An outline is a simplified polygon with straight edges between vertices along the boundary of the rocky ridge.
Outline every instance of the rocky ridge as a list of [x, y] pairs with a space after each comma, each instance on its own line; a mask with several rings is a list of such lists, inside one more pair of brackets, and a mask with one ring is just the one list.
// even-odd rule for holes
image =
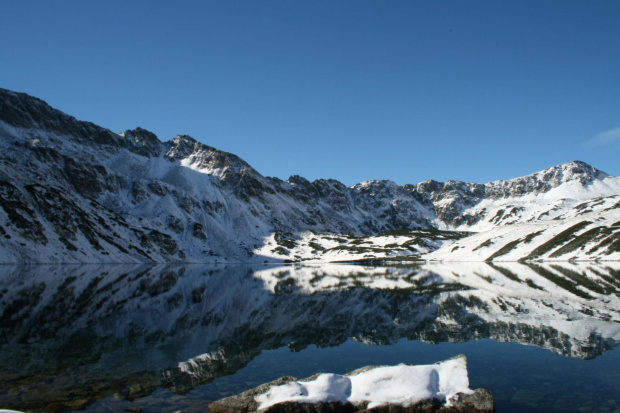
[[[401, 186], [389, 181], [368, 181], [348, 187], [332, 179], [311, 181], [292, 175], [287, 181], [263, 176], [239, 157], [203, 144], [188, 136], [180, 136], [163, 143], [152, 132], [139, 128], [117, 134], [89, 122], [80, 121], [51, 107], [41, 100], [24, 94], [0, 89], [0, 237], [4, 238], [0, 251], [0, 263], [49, 262], [190, 262], [296, 260], [295, 255], [310, 257], [310, 250], [297, 254], [283, 244], [265, 248], [276, 234], [292, 234], [289, 238], [296, 241], [311, 233], [368, 237], [392, 231], [428, 229], [473, 232], [490, 230], [512, 224], [539, 222], [551, 224], [584, 201], [620, 195], [620, 180], [579, 161], [570, 162], [525, 177], [482, 184], [453, 181], [444, 183], [433, 181]], [[395, 256], [421, 256], [446, 244], [444, 235], [423, 239], [413, 234], [409, 238], [434, 246], [427, 248], [332, 256], [318, 253], [312, 257], [322, 260], [373, 259]], [[615, 231], [595, 239], [605, 247], [589, 258], [615, 259], [618, 255]], [[593, 203], [589, 211], [598, 219], [611, 206]]]
[[[288, 376], [261, 385], [237, 395], [228, 397], [214, 402], [209, 405], [209, 411], [215, 413], [255, 413], [259, 412], [270, 413], [351, 413], [355, 412], [394, 413], [495, 413], [493, 397], [490, 391], [483, 389], [477, 389], [468, 393], [460, 392], [450, 399], [449, 403], [436, 397], [429, 397], [410, 404], [405, 404], [396, 402], [382, 403], [372, 406], [368, 399], [359, 402], [324, 400], [311, 402], [303, 401], [283, 401], [264, 408], [258, 403], [259, 399], [267, 394], [271, 389], [288, 385], [312, 382], [321, 380], [325, 381], [326, 374], [318, 374], [301, 380]], [[371, 374], [385, 366], [367, 366], [337, 377], [342, 380], [349, 380], [355, 376]], [[458, 360], [466, 364], [467, 359], [463, 354], [443, 363]], [[410, 386], [408, 391], [413, 392], [420, 391], [415, 386]], [[409, 395], [397, 395], [395, 399], [399, 397], [405, 398]], [[333, 397], [337, 390], [329, 393]]]

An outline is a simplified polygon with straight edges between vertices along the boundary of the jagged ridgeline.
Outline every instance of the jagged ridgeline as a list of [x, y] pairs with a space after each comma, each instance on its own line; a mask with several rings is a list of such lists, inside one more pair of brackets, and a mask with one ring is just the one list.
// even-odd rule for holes
[[620, 259], [620, 180], [577, 160], [523, 178], [480, 184], [455, 181], [441, 182], [431, 181], [401, 186], [389, 181], [368, 181], [348, 187], [333, 179], [310, 181], [295, 175], [285, 181], [264, 176], [235, 155], [207, 146], [186, 135], [164, 142], [142, 127], [118, 134], [89, 122], [79, 121], [26, 94], [0, 89], [0, 238], [0, 263], [50, 262], [197, 262], [299, 260], [343, 261], [397, 259], [487, 260], [550, 259]]

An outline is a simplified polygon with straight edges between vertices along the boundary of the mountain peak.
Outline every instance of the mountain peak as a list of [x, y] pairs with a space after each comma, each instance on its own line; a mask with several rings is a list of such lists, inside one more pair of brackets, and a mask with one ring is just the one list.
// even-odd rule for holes
[[81, 121], [59, 110], [53, 108], [44, 101], [40, 99], [21, 92], [16, 92], [0, 88], [0, 120], [15, 127], [30, 129], [48, 130], [62, 136], [71, 136], [82, 142], [90, 142], [101, 144], [113, 145], [118, 144], [117, 135], [106, 129], [89, 122]]
[[131, 130], [126, 130], [126, 131], [119, 134], [119, 135], [124, 136], [131, 136], [135, 138], [146, 139], [151, 141], [157, 139], [159, 142], [159, 140], [156, 135], [152, 132], [138, 126], [135, 129]]
[[586, 175], [593, 177], [595, 179], [602, 179], [610, 175], [582, 161], [574, 160], [548, 169], [561, 170], [564, 175], [568, 178], [577, 176]]
[[362, 192], [375, 193], [379, 193], [389, 191], [396, 191], [399, 187], [394, 181], [388, 180], [369, 180], [354, 184], [351, 188]]
[[190, 136], [188, 135], [178, 135], [170, 141], [166, 142], [171, 146], [170, 147], [166, 154], [166, 157], [172, 160], [180, 160], [188, 158], [189, 156], [197, 150], [200, 143]]
[[126, 138], [131, 141], [130, 150], [141, 155], [148, 157], [157, 157], [161, 152], [162, 144], [155, 134], [147, 130], [140, 127], [138, 127], [132, 130], [128, 130], [118, 135]]
[[485, 185], [487, 195], [493, 198], [519, 197], [528, 194], [536, 195], [547, 192], [566, 183], [576, 181], [582, 186], [586, 186], [597, 180], [604, 179], [610, 175], [597, 169], [582, 161], [573, 161], [554, 166], [533, 174], [508, 180], [502, 180], [491, 182]]
[[169, 147], [166, 154], [167, 158], [174, 161], [188, 159], [191, 165], [198, 169], [224, 170], [231, 168], [237, 172], [241, 172], [241, 170], [252, 171], [252, 173], [257, 174], [251, 166], [238, 156], [206, 145], [187, 135], [179, 135], [167, 143]]
[[554, 166], [530, 175], [513, 179], [505, 182], [517, 181], [527, 179], [536, 179], [550, 184], [554, 187], [566, 182], [577, 180], [583, 185], [588, 184], [598, 179], [604, 179], [610, 175], [582, 161], [576, 160]]
[[62, 117], [73, 118], [57, 110], [52, 108], [44, 101], [38, 98], [29, 95], [25, 93], [16, 92], [0, 88], [0, 119], [10, 125], [25, 128], [32, 128], [38, 126], [41, 117], [52, 119], [57, 119]]

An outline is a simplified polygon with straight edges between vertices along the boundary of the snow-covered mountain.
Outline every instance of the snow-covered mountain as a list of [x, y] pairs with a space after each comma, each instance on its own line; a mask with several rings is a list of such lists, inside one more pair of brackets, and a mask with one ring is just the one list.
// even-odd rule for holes
[[[0, 238], [0, 262], [208, 262], [318, 259], [325, 260], [374, 259], [393, 257], [423, 258], [431, 251], [431, 259], [487, 259], [496, 255], [507, 259], [538, 258], [620, 259], [618, 232], [620, 204], [620, 180], [582, 162], [569, 162], [526, 177], [484, 184], [428, 181], [413, 185], [399, 186], [390, 181], [368, 181], [348, 187], [335, 180], [310, 181], [295, 175], [284, 181], [263, 176], [238, 157], [203, 144], [186, 135], [162, 143], [153, 133], [140, 128], [117, 134], [88, 122], [79, 121], [26, 94], [0, 89]], [[544, 252], [537, 249], [580, 222], [585, 222]], [[385, 237], [399, 235], [398, 242], [388, 242]], [[505, 251], [516, 243], [522, 247]]]

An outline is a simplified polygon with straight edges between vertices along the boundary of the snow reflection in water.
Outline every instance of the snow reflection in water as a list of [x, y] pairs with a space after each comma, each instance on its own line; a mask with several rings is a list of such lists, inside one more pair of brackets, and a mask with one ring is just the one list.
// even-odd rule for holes
[[[534, 265], [469, 263], [379, 267], [350, 265], [305, 266], [164, 266], [150, 267], [104, 266], [4, 267], [0, 289], [0, 358], [1, 374], [0, 407], [53, 411], [89, 408], [102, 411], [132, 400], [162, 411], [206, 405], [211, 400], [285, 374], [304, 376], [334, 368], [341, 374], [365, 364], [428, 363], [463, 352], [469, 355], [472, 376], [483, 384], [472, 382], [472, 387], [486, 387], [494, 391], [503, 410], [525, 405], [552, 407], [546, 393], [507, 381], [503, 366], [520, 359], [520, 367], [535, 359], [528, 373], [560, 354], [574, 359], [558, 357], [551, 372], [540, 370], [547, 382], [557, 384], [553, 377], [567, 377], [567, 369], [592, 367], [579, 359], [619, 359], [613, 352], [602, 355], [620, 342], [619, 263], [596, 265], [556, 263]], [[594, 388], [612, 391], [609, 376], [591, 377], [584, 373], [588, 383], [601, 382]], [[552, 403], [578, 403], [581, 408], [586, 401], [567, 401], [557, 396]], [[527, 344], [550, 350], [510, 345], [505, 342]]]

